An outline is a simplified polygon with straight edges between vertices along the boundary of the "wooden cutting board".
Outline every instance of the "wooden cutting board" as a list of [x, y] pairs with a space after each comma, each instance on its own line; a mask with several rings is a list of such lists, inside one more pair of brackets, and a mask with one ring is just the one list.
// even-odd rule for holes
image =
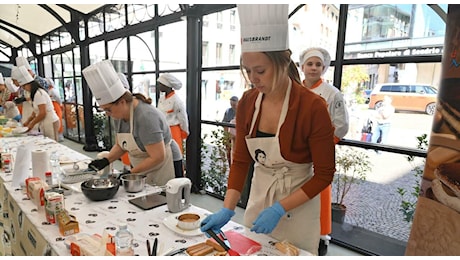
[[227, 238], [230, 243], [232, 249], [239, 253], [241, 255], [249, 255], [254, 254], [259, 251], [260, 251], [262, 247], [261, 244], [235, 231], [232, 230], [224, 232]]

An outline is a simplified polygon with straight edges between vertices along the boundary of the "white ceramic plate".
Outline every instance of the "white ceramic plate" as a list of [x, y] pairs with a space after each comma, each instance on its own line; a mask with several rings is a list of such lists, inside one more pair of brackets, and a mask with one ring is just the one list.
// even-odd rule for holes
[[182, 214], [187, 213], [194, 213], [199, 215], [200, 216], [200, 220], [202, 220], [207, 216], [205, 215], [200, 213], [192, 212], [181, 212], [169, 216], [164, 219], [163, 222], [167, 227], [176, 233], [180, 235], [187, 236], [193, 236], [204, 235], [204, 233], [199, 228], [192, 230], [184, 230], [177, 227], [177, 221], [178, 223], [177, 217]]
[[22, 134], [28, 131], [28, 127], [15, 127], [17, 128], [13, 128], [12, 131], [13, 134]]

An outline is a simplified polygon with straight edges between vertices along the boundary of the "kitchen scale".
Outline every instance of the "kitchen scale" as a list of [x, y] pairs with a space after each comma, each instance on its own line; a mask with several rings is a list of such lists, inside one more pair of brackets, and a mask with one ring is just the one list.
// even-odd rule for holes
[[128, 200], [130, 203], [140, 208], [145, 210], [149, 210], [166, 204], [166, 196], [161, 194], [155, 193], [154, 194], [150, 194], [131, 199]]

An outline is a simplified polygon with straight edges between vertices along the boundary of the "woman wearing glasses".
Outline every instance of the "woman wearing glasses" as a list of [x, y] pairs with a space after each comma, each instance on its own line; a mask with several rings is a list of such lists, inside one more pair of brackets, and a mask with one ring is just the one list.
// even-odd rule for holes
[[100, 169], [104, 168], [112, 162], [118, 159], [127, 151], [132, 165], [131, 174], [143, 174], [147, 176], [146, 182], [152, 185], [165, 185], [167, 181], [175, 177], [174, 172], [173, 159], [171, 145], [172, 140], [169, 127], [163, 114], [151, 104], [152, 100], [141, 94], [133, 94], [124, 87], [112, 64], [107, 60], [89, 66], [82, 71], [83, 75], [99, 105], [108, 115], [114, 119], [114, 124], [116, 133], [116, 143], [112, 148], [106, 158], [94, 160], [88, 166]]

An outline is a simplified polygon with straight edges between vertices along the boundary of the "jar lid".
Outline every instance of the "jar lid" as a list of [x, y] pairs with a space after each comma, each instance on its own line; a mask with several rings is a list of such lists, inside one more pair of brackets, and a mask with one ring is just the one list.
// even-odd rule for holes
[[46, 173], [45, 171], [45, 176], [51, 176], [52, 174], [52, 172], [48, 171]]

